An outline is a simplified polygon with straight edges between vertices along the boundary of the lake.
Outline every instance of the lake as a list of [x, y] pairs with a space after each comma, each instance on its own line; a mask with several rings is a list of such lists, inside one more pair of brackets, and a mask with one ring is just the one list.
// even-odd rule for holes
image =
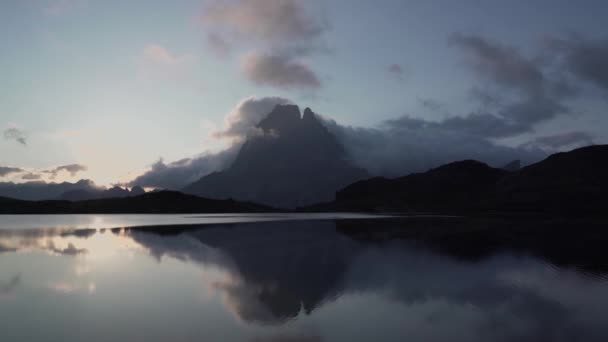
[[405, 218], [341, 214], [218, 215], [92, 215], [0, 216], [0, 341], [250, 341], [255, 342], [386, 341], [608, 341], [608, 282], [606, 276], [605, 252], [593, 249], [597, 236], [571, 251], [559, 244], [568, 239], [540, 237], [537, 230], [518, 240], [503, 237], [514, 235], [517, 229], [503, 235], [486, 233], [494, 224], [469, 222], [447, 217], [439, 219], [428, 217]]

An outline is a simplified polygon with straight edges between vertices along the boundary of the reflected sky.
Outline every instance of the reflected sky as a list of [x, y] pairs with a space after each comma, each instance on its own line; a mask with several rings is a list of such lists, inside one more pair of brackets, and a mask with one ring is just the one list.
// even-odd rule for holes
[[503, 251], [472, 261], [437, 252], [406, 240], [367, 241], [357, 240], [338, 232], [334, 221], [297, 221], [235, 223], [166, 232], [121, 228], [10, 230], [0, 231], [0, 320], [3, 324], [0, 340], [91, 341], [301, 341], [574, 341], [606, 341], [608, 334], [603, 318], [608, 312], [608, 284], [601, 275], [590, 276], [573, 268], [562, 268], [528, 254]]

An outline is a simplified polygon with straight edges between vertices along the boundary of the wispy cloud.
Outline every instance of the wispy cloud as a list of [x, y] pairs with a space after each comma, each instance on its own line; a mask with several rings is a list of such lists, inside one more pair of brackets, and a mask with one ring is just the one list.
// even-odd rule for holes
[[171, 51], [167, 48], [159, 44], [152, 43], [145, 46], [139, 58], [138, 65], [138, 70], [139, 76], [145, 79], [152, 80], [177, 83], [190, 82], [193, 68], [196, 62], [196, 57], [192, 54], [188, 53], [178, 54]]
[[69, 164], [67, 165], [63, 165], [52, 169], [41, 171], [44, 173], [48, 174], [50, 179], [54, 179], [55, 178], [62, 172], [68, 172], [72, 177], [76, 176], [79, 172], [87, 171], [87, 167], [85, 165], [77, 164]]
[[24, 146], [27, 145], [27, 137], [24, 131], [16, 127], [11, 127], [6, 129], [5, 129], [3, 133], [5, 139], [10, 141], [14, 141]]

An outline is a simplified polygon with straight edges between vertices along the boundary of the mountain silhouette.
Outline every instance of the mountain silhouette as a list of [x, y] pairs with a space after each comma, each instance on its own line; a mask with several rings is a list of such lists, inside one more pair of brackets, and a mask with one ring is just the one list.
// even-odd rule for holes
[[231, 198], [288, 208], [333, 200], [337, 190], [355, 181], [368, 177], [367, 172], [349, 162], [345, 151], [334, 136], [326, 129], [314, 113], [307, 107], [302, 116], [297, 105], [278, 105], [256, 126], [256, 134], [252, 134], [241, 148], [234, 162], [227, 170], [210, 174], [184, 188], [184, 192], [209, 198], [224, 199]]
[[36, 201], [26, 201], [3, 197], [0, 197], [0, 214], [96, 214], [105, 213], [109, 214], [118, 213], [222, 213], [249, 212], [269, 212], [272, 208], [256, 204], [229, 200], [216, 200], [203, 198], [172, 191], [157, 191], [147, 193], [137, 196], [77, 201], [58, 200]]
[[464, 211], [494, 211], [559, 212], [563, 214], [586, 212], [597, 214], [602, 213], [608, 205], [608, 144], [581, 148], [568, 152], [554, 154], [544, 160], [515, 171], [493, 168], [481, 162], [469, 160], [451, 163], [425, 172], [392, 179], [378, 177], [357, 182], [337, 192], [335, 201], [325, 205], [312, 206], [306, 210], [390, 211], [441, 211], [445, 212]]
[[109, 189], [100, 188], [88, 189], [79, 189], [68, 191], [62, 194], [59, 199], [63, 200], [76, 201], [89, 200], [94, 199], [115, 198], [119, 198], [131, 196], [136, 196], [144, 194], [145, 190], [139, 186], [135, 186], [130, 190], [126, 188], [122, 188], [118, 186], [115, 186]]

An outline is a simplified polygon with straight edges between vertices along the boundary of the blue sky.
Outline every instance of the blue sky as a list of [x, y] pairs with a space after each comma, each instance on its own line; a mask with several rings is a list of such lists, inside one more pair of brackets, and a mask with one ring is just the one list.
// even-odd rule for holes
[[[56, 180], [92, 179], [101, 185], [133, 179], [161, 157], [167, 162], [193, 156], [208, 150], [217, 151], [228, 145], [211, 134], [225, 126], [224, 119], [244, 99], [251, 97], [281, 96], [348, 126], [371, 127], [404, 115], [434, 122], [465, 115], [479, 107], [471, 89], [493, 87], [472, 68], [461, 48], [448, 42], [456, 34], [479, 37], [501, 46], [508, 46], [532, 60], [545, 52], [542, 43], [548, 37], [568, 37], [575, 34], [602, 45], [608, 37], [608, 4], [604, 1], [406, 1], [391, 0], [369, 1], [286, 1], [297, 3], [298, 15], [322, 30], [286, 37], [271, 37], [273, 30], [293, 27], [291, 22], [277, 28], [255, 15], [245, 18], [270, 29], [257, 35], [242, 32], [235, 38], [229, 32], [243, 28], [226, 18], [226, 1], [239, 16], [256, 6], [274, 6], [282, 0], [205, 1], [201, 0], [168, 1], [10, 0], [0, 3], [0, 74], [0, 129], [16, 129], [28, 139], [25, 145], [6, 137], [0, 141], [0, 166], [15, 167], [34, 172], [72, 163], [86, 165], [87, 170], [73, 175], [62, 173]], [[606, 88], [585, 80], [576, 82], [580, 93], [567, 101], [573, 115], [559, 115], [535, 123], [532, 131], [491, 140], [496, 143], [518, 146], [539, 137], [572, 132], [585, 132], [596, 142], [607, 142]], [[289, 67], [296, 63], [305, 65], [319, 83], [296, 80], [268, 79], [257, 70], [244, 71], [245, 57], [252, 53], [275, 54]], [[209, 37], [218, 32], [230, 47], [229, 53], [209, 44]], [[292, 48], [292, 41], [305, 46], [305, 52]], [[6, 180], [20, 181], [19, 174], [12, 174]]]

